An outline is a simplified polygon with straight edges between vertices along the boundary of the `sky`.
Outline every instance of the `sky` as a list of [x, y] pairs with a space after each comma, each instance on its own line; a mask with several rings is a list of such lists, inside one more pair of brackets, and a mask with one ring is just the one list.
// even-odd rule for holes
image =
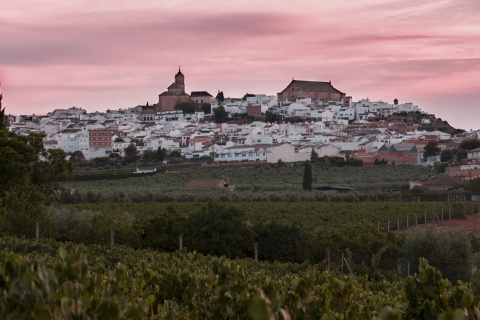
[[58, 108], [81, 107], [89, 112], [132, 107], [142, 104], [158, 102], [158, 96], [172, 83], [179, 66], [185, 76], [186, 92], [207, 91], [215, 96], [219, 89], [228, 97], [241, 97], [246, 93], [261, 93], [272, 95], [283, 90], [291, 80], [332, 81], [332, 85], [357, 101], [364, 98], [389, 102], [398, 99], [400, 103], [411, 102], [458, 128], [468, 130], [480, 128], [480, 0], [343, 0], [273, 0], [202, 0], [15, 0], [3, 4], [0, 13], [0, 79], [4, 98], [3, 105], [9, 114], [44, 114]]

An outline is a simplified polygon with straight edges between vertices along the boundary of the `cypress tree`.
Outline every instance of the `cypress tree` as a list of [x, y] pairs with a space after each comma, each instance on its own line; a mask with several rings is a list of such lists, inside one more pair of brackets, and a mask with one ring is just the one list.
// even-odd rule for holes
[[306, 161], [304, 169], [303, 180], [303, 190], [310, 191], [312, 190], [312, 168], [310, 162], [311, 161]]

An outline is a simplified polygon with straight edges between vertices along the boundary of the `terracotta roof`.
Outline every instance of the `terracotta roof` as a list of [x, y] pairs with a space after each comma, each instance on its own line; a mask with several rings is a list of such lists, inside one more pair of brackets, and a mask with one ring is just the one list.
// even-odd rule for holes
[[177, 94], [173, 92], [167, 91], [166, 91], [159, 95], [160, 96], [187, 96], [189, 95], [184, 92], [180, 92], [182, 93]]
[[308, 91], [317, 92], [339, 93], [343, 93], [332, 86], [331, 82], [308, 81], [298, 80], [292, 80], [292, 81], [289, 86], [294, 85]]
[[423, 182], [422, 186], [425, 187], [435, 188], [435, 187], [439, 188], [444, 187], [448, 187], [452, 188], [462, 183], [461, 181], [453, 177], [448, 176], [444, 176], [439, 178], [430, 180], [422, 181]]
[[212, 95], [205, 91], [193, 91], [190, 96], [193, 97], [199, 97], [208, 96], [213, 97]]
[[195, 188], [208, 188], [225, 187], [223, 186], [228, 182], [222, 179], [215, 179], [213, 180], [191, 180], [191, 181], [187, 183], [186, 188], [190, 189]]

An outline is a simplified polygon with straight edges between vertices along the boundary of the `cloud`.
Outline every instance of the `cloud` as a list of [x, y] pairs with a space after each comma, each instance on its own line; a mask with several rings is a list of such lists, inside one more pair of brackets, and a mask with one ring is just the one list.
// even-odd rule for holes
[[117, 12], [107, 14], [92, 14], [68, 15], [54, 21], [35, 24], [6, 22], [0, 32], [0, 37], [5, 40], [0, 45], [2, 60], [6, 65], [83, 64], [136, 63], [155, 60], [155, 56], [180, 54], [194, 50], [199, 53], [204, 53], [209, 50], [225, 50], [230, 46], [237, 47], [260, 38], [276, 37], [296, 31], [280, 22], [285, 19], [294, 19], [294, 17], [284, 14], [248, 13], [207, 14], [188, 12], [177, 15], [169, 13], [156, 14], [148, 12]]

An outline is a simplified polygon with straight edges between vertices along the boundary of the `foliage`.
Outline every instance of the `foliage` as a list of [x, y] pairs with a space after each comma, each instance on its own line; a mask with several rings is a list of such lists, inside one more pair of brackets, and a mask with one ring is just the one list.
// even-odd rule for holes
[[416, 269], [418, 265], [416, 262], [420, 258], [425, 258], [434, 266], [440, 270], [444, 276], [453, 281], [458, 280], [468, 280], [473, 261], [473, 253], [471, 247], [471, 242], [466, 233], [461, 231], [438, 232], [431, 228], [425, 228], [423, 229], [415, 229], [407, 233], [404, 245], [405, 257], [408, 261], [412, 261], [413, 268]]
[[220, 105], [214, 111], [214, 118], [216, 123], [222, 123], [228, 120], [228, 117], [229, 115], [224, 106]]
[[431, 140], [425, 145], [424, 150], [424, 154], [423, 152], [424, 159], [426, 159], [431, 156], [434, 156], [440, 154], [441, 150], [438, 145], [438, 142]]
[[467, 188], [473, 192], [480, 192], [480, 178], [474, 178], [476, 179], [472, 179], [467, 185]]
[[346, 166], [359, 167], [363, 166], [363, 161], [359, 159], [352, 159], [354, 158], [345, 159], [341, 157], [333, 157], [325, 156], [318, 159], [317, 162], [326, 166], [331, 166], [342, 167]]
[[199, 109], [204, 112], [205, 115], [210, 114], [211, 114], [211, 104], [209, 103], [202, 103], [201, 105], [200, 103]]
[[305, 163], [303, 177], [303, 182], [302, 184], [303, 190], [310, 191], [312, 190], [312, 169], [311, 165], [309, 161], [306, 161]]
[[480, 147], [480, 139], [469, 139], [462, 141], [459, 146], [460, 149], [471, 150], [475, 149]]
[[146, 250], [134, 250], [123, 247], [112, 249], [102, 246], [81, 246], [44, 240], [36, 242], [4, 237], [0, 243], [0, 319], [42, 318], [55, 319], [224, 319], [461, 319], [478, 317], [480, 300], [480, 273], [475, 270], [471, 282], [454, 285], [442, 278], [441, 273], [422, 259], [418, 273], [401, 281], [374, 281], [362, 276], [346, 275], [329, 271], [322, 272], [314, 265], [258, 262], [256, 272], [251, 259], [231, 260], [223, 258], [203, 256], [194, 252], [165, 254]]
[[135, 163], [139, 158], [138, 151], [136, 145], [133, 143], [132, 143], [126, 148], [125, 149], [125, 159], [127, 162], [128, 163]]
[[446, 168], [449, 166], [449, 163], [445, 162], [435, 162], [433, 167], [434, 167], [435, 170], [440, 173], [445, 173]]
[[449, 162], [454, 160], [455, 153], [454, 150], [450, 149], [444, 149], [441, 153], [441, 162]]
[[156, 160], [159, 162], [163, 162], [164, 159], [167, 152], [168, 151], [164, 148], [158, 147], [156, 156]]
[[222, 103], [225, 99], [224, 100], [224, 95], [223, 91], [218, 91], [217, 96], [216, 94], [216, 99], [218, 103]]
[[193, 113], [197, 110], [199, 109], [199, 104], [192, 100], [188, 100], [188, 101], [181, 102], [179, 101], [175, 104], [174, 108], [178, 110], [182, 110], [183, 113]]
[[155, 162], [157, 158], [157, 153], [153, 151], [149, 150], [145, 150], [143, 154], [142, 160], [146, 162]]
[[5, 108], [2, 108], [2, 103], [3, 95], [4, 94], [0, 93], [0, 130], [5, 130], [7, 127], [7, 118], [5, 115]]
[[0, 130], [0, 175], [2, 179], [0, 186], [0, 199], [4, 193], [10, 189], [15, 188], [19, 189], [24, 188], [31, 189], [31, 185], [40, 189], [44, 192], [49, 192], [57, 188], [54, 184], [61, 179], [66, 179], [70, 178], [73, 168], [72, 163], [66, 160], [66, 154], [63, 150], [57, 149], [53, 149], [45, 150], [43, 146], [43, 135], [31, 134], [28, 136], [20, 136], [14, 133]]
[[86, 161], [85, 157], [82, 151], [78, 150], [74, 152], [73, 152], [69, 160], [73, 162], [79, 162]]
[[244, 222], [244, 214], [239, 210], [231, 206], [228, 207], [221, 204], [209, 203], [198, 212], [191, 215], [187, 221], [187, 227], [188, 237], [185, 242], [188, 247], [204, 254], [217, 255], [224, 255], [231, 258], [239, 257], [242, 258], [247, 256], [247, 253], [251, 251], [253, 240], [253, 233]]
[[282, 120], [282, 116], [273, 112], [274, 111], [266, 111], [265, 116], [265, 122], [270, 123], [277, 123], [281, 121]]
[[256, 225], [253, 230], [256, 236], [255, 239], [259, 246], [259, 259], [269, 261], [295, 262], [300, 263], [307, 260], [311, 257], [308, 252], [310, 245], [309, 241], [307, 239], [307, 233], [302, 232], [297, 226], [291, 226], [281, 225], [277, 223], [269, 222], [271, 223]]

